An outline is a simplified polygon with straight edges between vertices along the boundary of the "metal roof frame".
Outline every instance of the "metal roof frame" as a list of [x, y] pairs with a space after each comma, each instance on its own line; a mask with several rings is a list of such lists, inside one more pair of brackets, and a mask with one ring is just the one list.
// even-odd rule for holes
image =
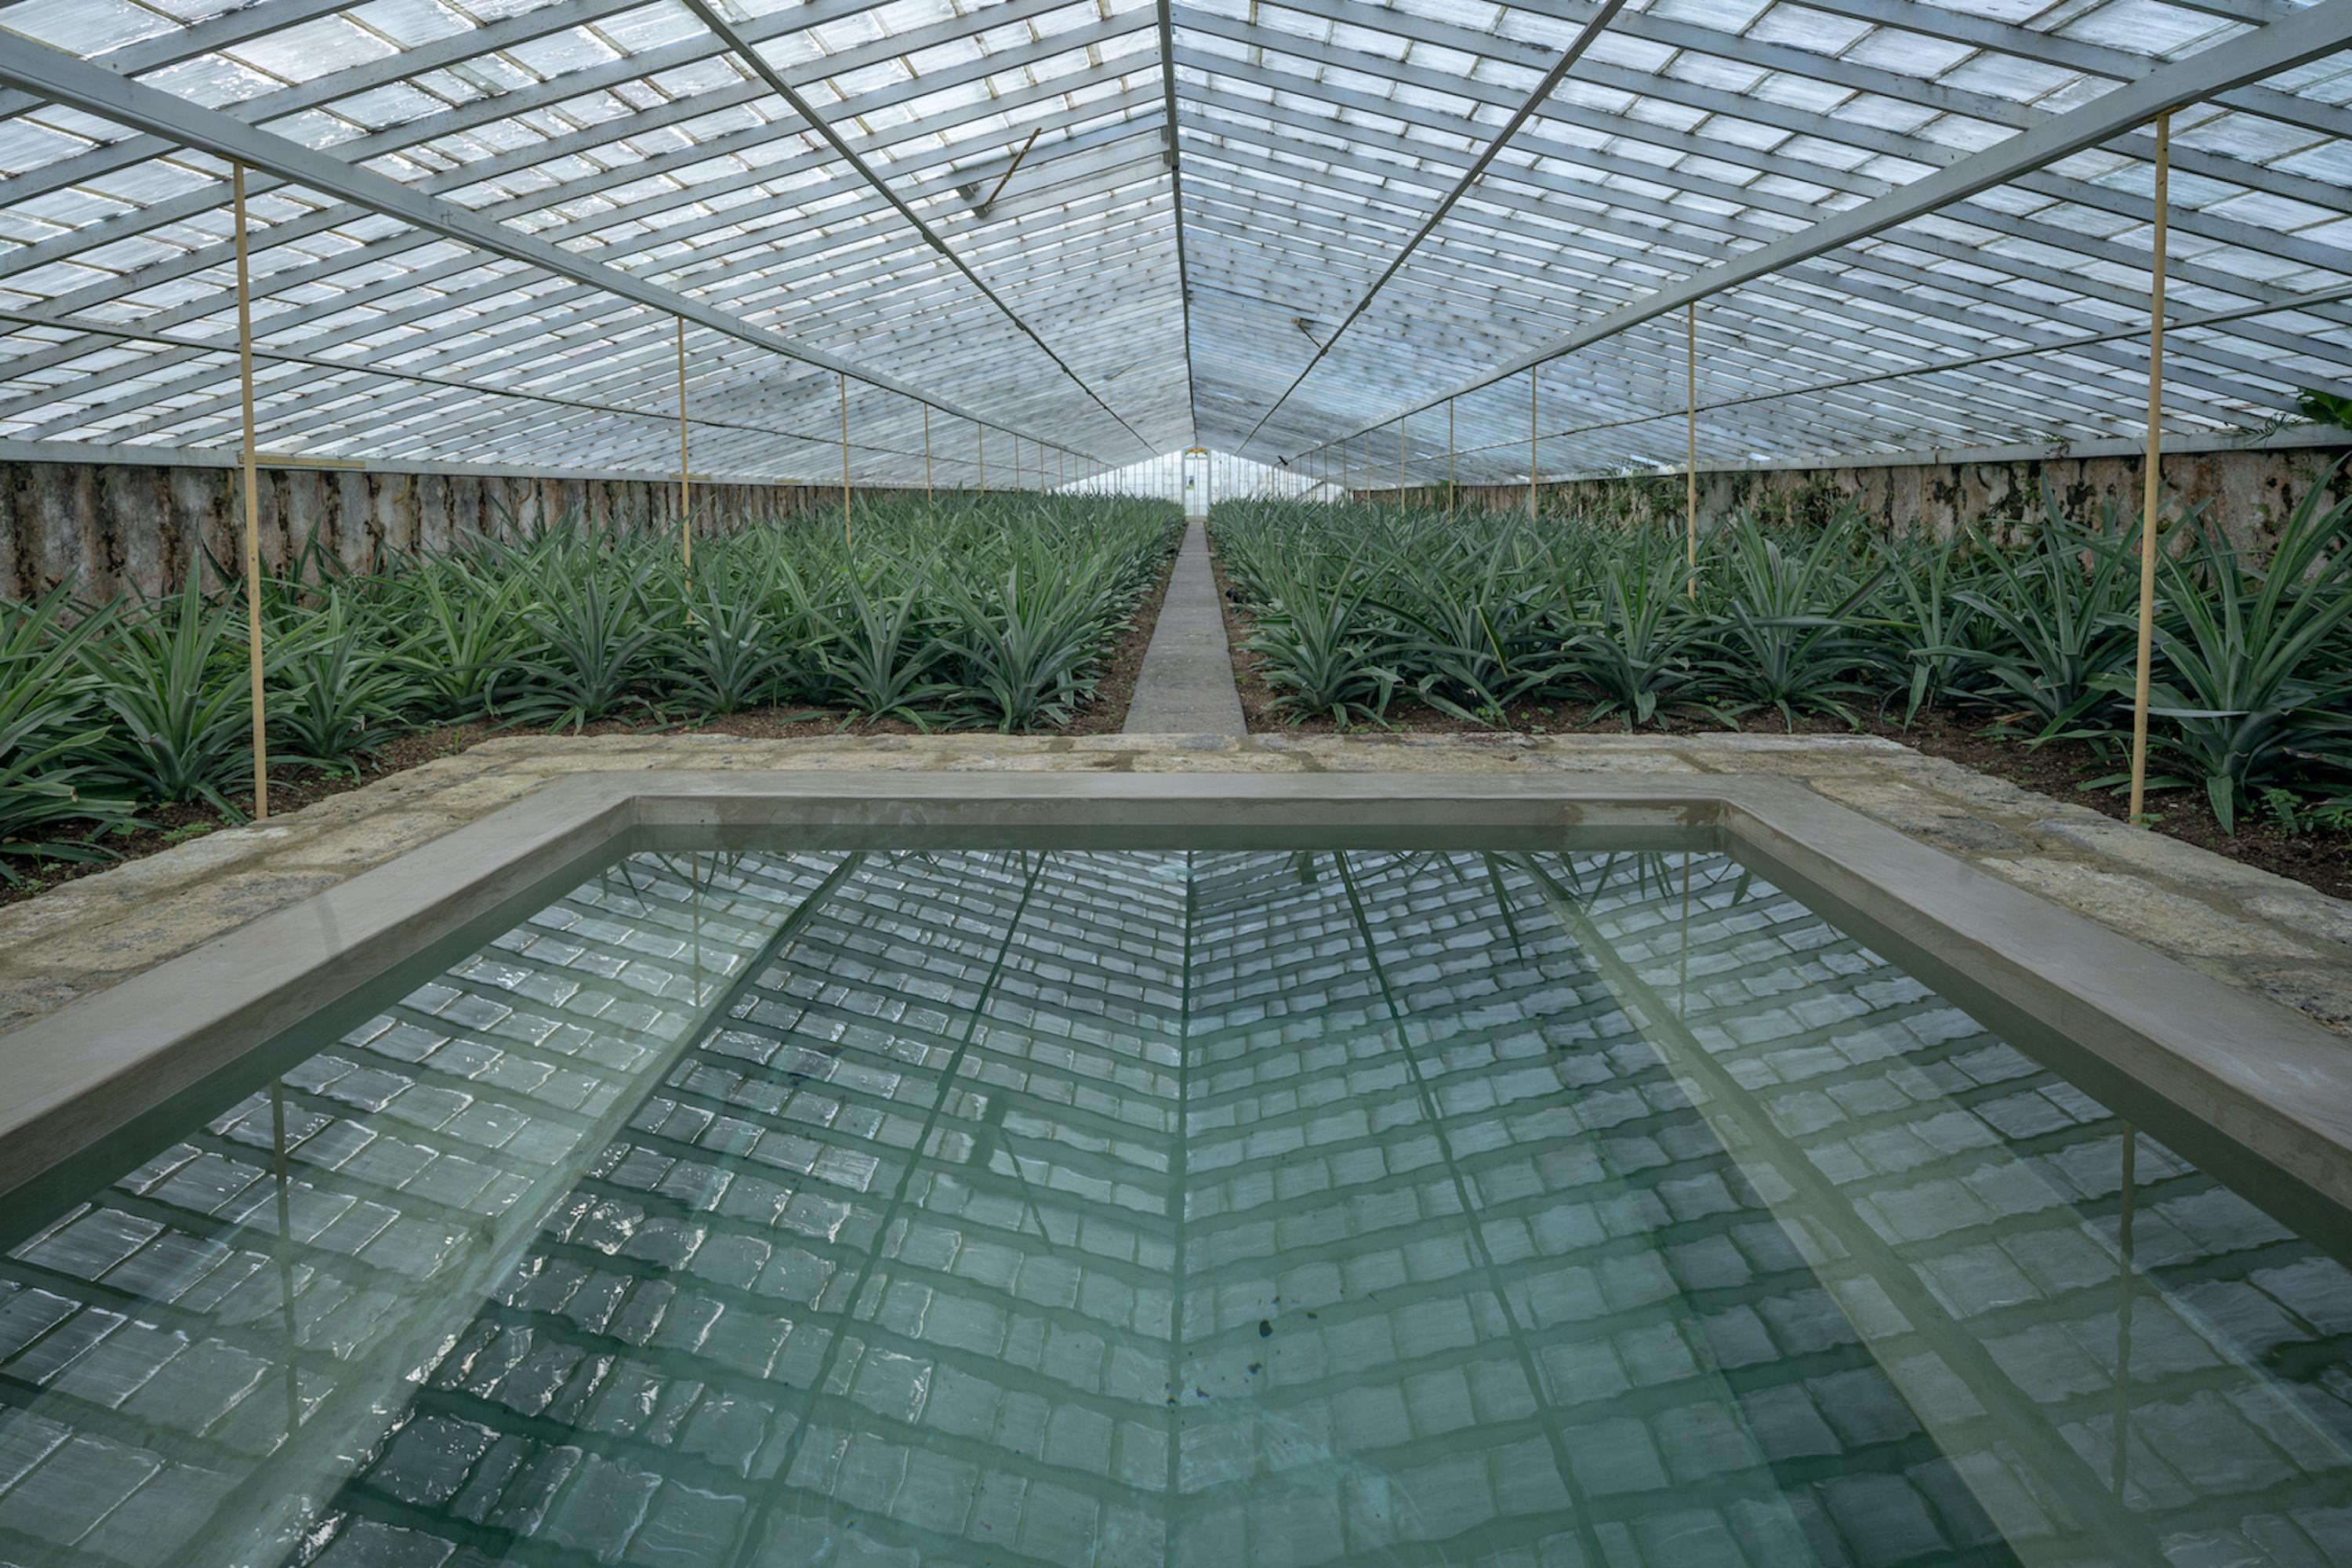
[[1681, 409], [1680, 310], [1701, 300], [1702, 464], [1847, 460], [2119, 439], [2142, 419], [2151, 115], [2175, 107], [2168, 429], [2195, 442], [2231, 442], [2290, 412], [2299, 387], [2352, 394], [2352, 0], [2064, 0], [2040, 10], [1976, 0], [510, 0], [486, 20], [436, 0], [278, 0], [180, 13], [0, 0], [0, 429], [6, 452], [122, 458], [236, 446], [224, 158], [250, 164], [264, 444], [367, 463], [662, 472], [677, 412], [669, 319], [691, 322], [687, 383], [696, 470], [759, 479], [836, 471], [835, 373], [851, 379], [852, 455], [873, 483], [918, 474], [927, 404], [936, 462], [961, 462], [971, 423], [1117, 468], [1132, 452], [1201, 444], [1308, 467], [1452, 402], [1464, 477], [1525, 474], [1528, 369], [1542, 366], [1538, 430], [1546, 473], [1612, 472], [1674, 462], [1660, 423]]

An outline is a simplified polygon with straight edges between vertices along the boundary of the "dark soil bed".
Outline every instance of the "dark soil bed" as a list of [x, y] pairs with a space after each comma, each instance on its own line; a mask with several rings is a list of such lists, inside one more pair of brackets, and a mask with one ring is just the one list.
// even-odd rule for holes
[[[442, 757], [456, 756], [486, 739], [530, 734], [721, 734], [764, 740], [923, 733], [918, 726], [901, 720], [866, 720], [835, 710], [778, 704], [690, 724], [615, 718], [598, 721], [576, 731], [497, 726], [479, 721], [440, 726], [400, 735], [382, 747], [355, 776], [311, 774], [271, 778], [270, 806], [276, 816]], [[105, 841], [118, 859], [96, 862], [16, 862], [22, 883], [0, 883], [0, 907], [23, 900], [57, 885], [151, 854], [233, 823], [210, 806], [173, 804], [149, 808], [141, 814], [151, 826]], [[1066, 725], [1041, 733], [1074, 736], [1118, 732], [1123, 726], [1143, 658], [1168, 590], [1176, 557], [1172, 544], [1155, 588], [1104, 658], [1094, 693]], [[230, 797], [242, 815], [249, 815], [252, 802], [249, 794]], [[59, 824], [53, 837], [68, 839], [77, 836], [71, 824]]]
[[[2086, 742], [2054, 742], [2031, 748], [2017, 740], [1984, 734], [1985, 721], [1929, 710], [1909, 725], [1865, 716], [1861, 731], [1881, 735], [2055, 798], [2127, 820], [2127, 799], [2118, 791], [2087, 788], [2084, 782], [2115, 773], [2116, 765]], [[2147, 805], [2154, 829], [2247, 865], [2298, 880], [2329, 895], [2352, 899], [2352, 832], [2338, 830], [2290, 831], [2268, 820], [2241, 817], [2235, 834], [2224, 832], [2200, 790], [2150, 792]], [[1362, 725], [1345, 731], [1326, 717], [1291, 724], [1275, 706], [1276, 694], [1260, 676], [1258, 657], [1245, 647], [1255, 625], [1237, 603], [1212, 553], [1245, 720], [1253, 732], [1313, 734], [1381, 732]], [[1588, 728], [1590, 709], [1581, 703], [1517, 704], [1494, 728], [1475, 724], [1402, 697], [1388, 710], [1388, 730], [1412, 733], [1572, 733]], [[1660, 728], [1666, 733], [1693, 734], [1719, 731], [1713, 721], [1669, 717]], [[1799, 718], [1797, 733], [1853, 733], [1834, 718]], [[1777, 715], [1747, 727], [1781, 731]], [[1603, 723], [1612, 731], [1622, 728], [1613, 717]]]

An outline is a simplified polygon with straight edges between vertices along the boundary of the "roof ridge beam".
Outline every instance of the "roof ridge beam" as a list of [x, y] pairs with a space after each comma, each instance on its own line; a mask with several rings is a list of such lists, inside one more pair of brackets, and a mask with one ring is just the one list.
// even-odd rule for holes
[[1191, 445], [1198, 445], [1198, 400], [1192, 364], [1192, 338], [1190, 289], [1185, 247], [1179, 105], [1176, 83], [1177, 59], [1173, 38], [1171, 0], [1158, 0], [1155, 7], [1157, 45], [1160, 58], [1166, 163], [1171, 181], [1171, 199], [1175, 226], [1179, 295], [1182, 310], [1188, 425], [1191, 430]]
[[1324, 341], [1296, 380], [1278, 395], [1244, 437], [1234, 455], [1238, 456], [1254, 436], [1285, 404], [1414, 252], [1476, 183], [1509, 141], [1560, 85], [1572, 67], [1622, 11], [1627, 0], [1602, 0], [1525, 100], [1491, 137], [1352, 309]]
[[707, 0], [681, 0], [705, 26], [751, 68], [874, 190], [882, 195], [929, 245], [1038, 348], [1075, 384], [1148, 452], [1154, 447], [1067, 363], [1029, 322], [1012, 309], [904, 198], [898, 195], [846, 140], [753, 46], [745, 42]]

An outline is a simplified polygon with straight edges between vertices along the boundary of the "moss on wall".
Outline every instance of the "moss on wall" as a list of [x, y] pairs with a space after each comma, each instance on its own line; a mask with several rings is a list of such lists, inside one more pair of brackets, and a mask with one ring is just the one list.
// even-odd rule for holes
[[[2131, 511], [2140, 504], [2140, 460], [2134, 456], [1982, 463], [1702, 473], [1698, 505], [1703, 519], [1745, 508], [1769, 521], [1820, 522], [1843, 505], [1855, 508], [1892, 531], [1925, 529], [1942, 538], [1962, 524], [2024, 517], [2037, 512], [2044, 486], [2070, 513], [2088, 516], [2110, 502]], [[2240, 543], [2258, 545], [2345, 448], [2300, 448], [2172, 454], [2163, 463], [2168, 505], [2193, 504]], [[1548, 484], [1541, 487], [1542, 503], [1627, 522], [1682, 523], [1686, 486], [1679, 476], [1644, 475]], [[1525, 510], [1527, 490], [1525, 484], [1459, 488], [1461, 502], [1501, 510]], [[2352, 473], [2339, 468], [2328, 484], [2331, 500], [2352, 495]], [[1443, 505], [1443, 487], [1413, 493]], [[1392, 492], [1367, 492], [1367, 499], [1392, 498]]]
[[[127, 590], [152, 594], [177, 587], [191, 566], [209, 561], [234, 574], [241, 558], [242, 508], [235, 468], [49, 462], [0, 462], [0, 596], [28, 598], [71, 579], [78, 593], [100, 598]], [[446, 550], [460, 537], [574, 513], [600, 529], [676, 528], [676, 485], [645, 480], [603, 480], [269, 468], [260, 475], [260, 529], [263, 560], [276, 572], [308, 547], [355, 569], [400, 552]], [[756, 518], [837, 508], [839, 489], [714, 483], [693, 488], [698, 532], [728, 530]]]

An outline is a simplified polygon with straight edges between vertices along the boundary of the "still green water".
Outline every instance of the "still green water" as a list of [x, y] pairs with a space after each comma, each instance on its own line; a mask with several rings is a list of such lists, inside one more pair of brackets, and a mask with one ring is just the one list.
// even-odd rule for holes
[[2352, 1280], [2333, 1219], [2268, 1176], [2217, 1178], [2059, 1072], [2065, 1052], [2010, 1042], [1751, 868], [1705, 847], [1634, 852], [631, 850], [476, 950], [317, 1023], [12, 1205], [0, 1269], [0, 1563], [409, 1567], [817, 1564], [2190, 1564], [2352, 1563]]

